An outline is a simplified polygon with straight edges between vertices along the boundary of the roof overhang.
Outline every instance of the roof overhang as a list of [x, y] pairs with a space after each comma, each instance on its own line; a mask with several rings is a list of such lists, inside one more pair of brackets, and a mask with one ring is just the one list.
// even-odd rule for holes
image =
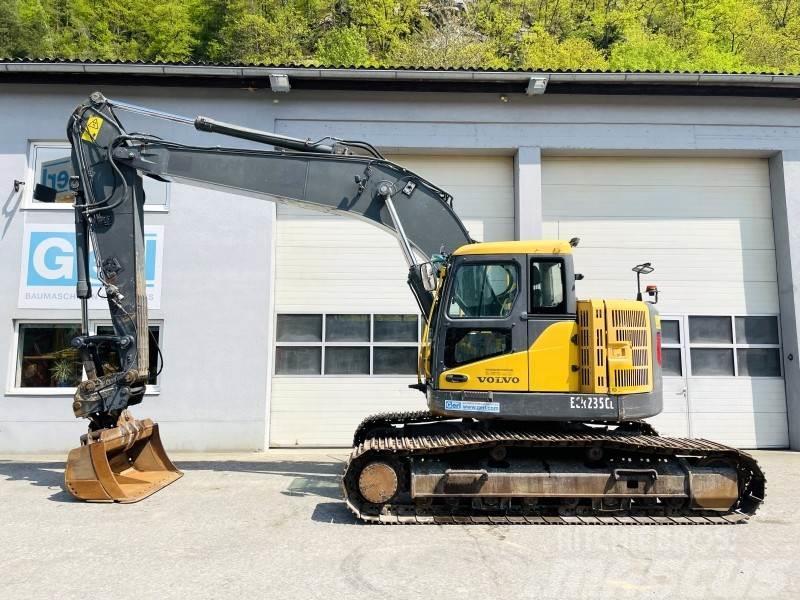
[[292, 90], [312, 89], [317, 90], [469, 92], [523, 93], [570, 94], [630, 94], [800, 97], [800, 76], [768, 74], [573, 72], [549, 71], [392, 68], [324, 68], [293, 66], [250, 66], [191, 64], [55, 61], [36, 60], [32, 61], [0, 61], [0, 83], [91, 83], [193, 87], [233, 87], [269, 89], [278, 81], [288, 82]]

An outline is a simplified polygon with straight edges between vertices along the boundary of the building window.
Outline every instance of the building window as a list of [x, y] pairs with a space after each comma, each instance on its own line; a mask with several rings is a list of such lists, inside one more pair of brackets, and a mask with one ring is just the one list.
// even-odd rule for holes
[[[74, 388], [85, 376], [79, 352], [71, 346], [71, 339], [80, 334], [81, 328], [78, 323], [19, 323], [17, 330], [17, 356], [14, 381], [16, 389], [49, 388]], [[160, 324], [152, 324], [150, 328], [149, 361], [150, 376], [148, 380], [148, 386], [158, 385], [157, 372], [161, 365], [158, 356], [158, 346], [162, 339], [162, 328]], [[119, 370], [119, 358], [114, 350], [107, 348], [101, 348], [99, 354], [106, 374]], [[91, 323], [91, 330], [98, 335], [113, 335], [112, 325]]]
[[691, 370], [691, 375], [697, 376], [781, 377], [781, 366], [778, 316], [724, 316], [689, 316], [689, 347]]
[[736, 362], [739, 375], [757, 377], [781, 377], [781, 366], [778, 319], [773, 316], [748, 316], [735, 318], [736, 354]]
[[78, 351], [70, 346], [70, 340], [80, 333], [80, 325], [71, 323], [57, 324], [49, 323], [19, 324], [18, 335], [18, 353], [16, 375], [16, 388], [44, 388], [75, 387], [82, 380], [82, 365]]
[[691, 362], [692, 374], [696, 376], [704, 375], [711, 376], [734, 376], [735, 372], [732, 349], [728, 348], [705, 348], [691, 347]]
[[[29, 181], [30, 185], [26, 185], [26, 205], [30, 208], [71, 208], [73, 201], [73, 195], [69, 189], [69, 178], [74, 174], [71, 161], [71, 148], [68, 142], [31, 142], [29, 154], [30, 176]], [[169, 184], [144, 177], [143, 184], [145, 195], [145, 206], [151, 210], [165, 210], [168, 204]], [[33, 198], [33, 191], [37, 183], [54, 189], [56, 193], [54, 202], [42, 202]]]
[[281, 314], [277, 315], [276, 332], [275, 374], [296, 376], [313, 375], [346, 375], [355, 376], [416, 374], [417, 358], [417, 347], [419, 339], [419, 319], [417, 315], [407, 314], [338, 314]]
[[662, 376], [683, 376], [683, 368], [681, 350], [680, 322], [676, 319], [669, 319], [662, 317], [661, 322], [662, 346]]
[[415, 315], [401, 314], [379, 314], [373, 316], [374, 334], [374, 340], [377, 342], [409, 342], [416, 343], [418, 340], [418, 317]]

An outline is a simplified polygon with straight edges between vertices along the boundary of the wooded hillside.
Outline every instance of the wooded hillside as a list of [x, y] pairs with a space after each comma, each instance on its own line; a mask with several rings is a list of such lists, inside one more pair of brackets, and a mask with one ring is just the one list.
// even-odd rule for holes
[[230, 0], [0, 0], [0, 57], [58, 58], [350, 65], [625, 70], [655, 70], [800, 72], [800, 0]]

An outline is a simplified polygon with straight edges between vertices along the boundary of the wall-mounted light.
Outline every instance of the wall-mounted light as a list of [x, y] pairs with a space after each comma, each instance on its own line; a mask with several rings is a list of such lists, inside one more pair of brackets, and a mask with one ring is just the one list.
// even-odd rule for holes
[[500, 102], [504, 103], [508, 103], [509, 101], [509, 100], [508, 96], [504, 95], [500, 95], [499, 98]]
[[534, 76], [529, 79], [528, 88], [527, 86], [526, 94], [530, 96], [535, 95], [541, 95], [545, 93], [549, 79], [549, 77], [545, 76]]
[[271, 90], [274, 92], [285, 93], [290, 91], [291, 87], [288, 75], [284, 74], [270, 74], [269, 77]]

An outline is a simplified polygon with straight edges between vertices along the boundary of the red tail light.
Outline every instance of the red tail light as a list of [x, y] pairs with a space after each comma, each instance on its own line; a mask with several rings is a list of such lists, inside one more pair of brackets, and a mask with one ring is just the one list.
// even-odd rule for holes
[[656, 355], [657, 361], [659, 366], [662, 366], [662, 335], [659, 330], [656, 334]]

